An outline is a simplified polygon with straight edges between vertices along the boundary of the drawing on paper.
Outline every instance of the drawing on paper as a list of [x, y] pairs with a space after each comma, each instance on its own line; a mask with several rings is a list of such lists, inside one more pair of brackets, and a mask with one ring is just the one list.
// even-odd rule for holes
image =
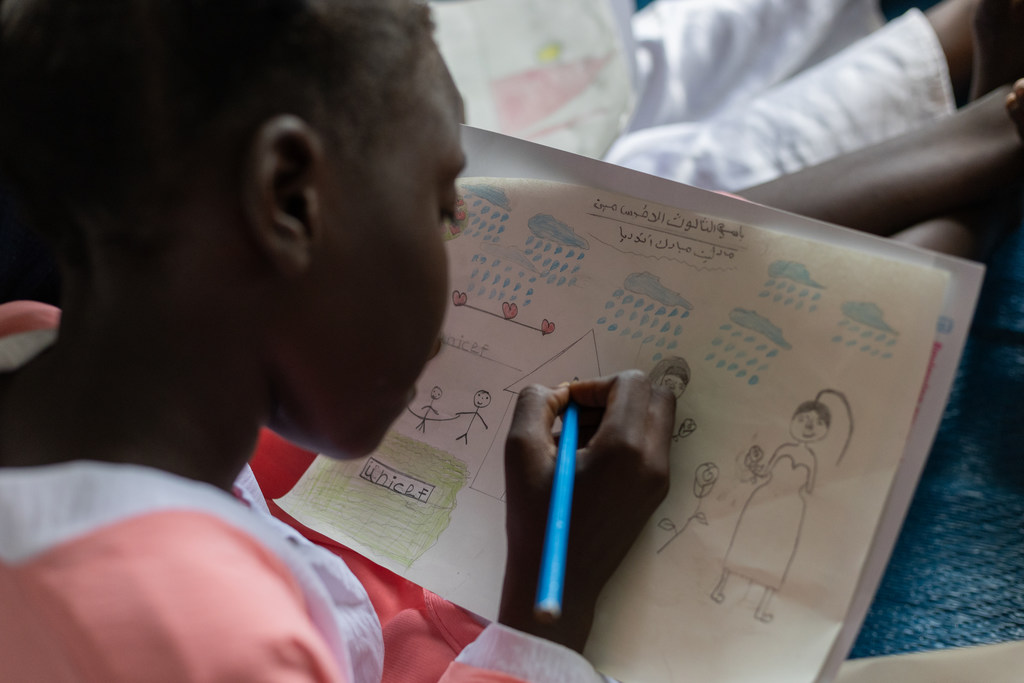
[[471, 257], [472, 268], [465, 288], [452, 291], [452, 305], [489, 315], [539, 332], [544, 336], [554, 333], [557, 323], [548, 317], [533, 318], [528, 322], [519, 317], [521, 308], [529, 307], [534, 301], [536, 288], [546, 285], [558, 287], [575, 285], [589, 242], [575, 233], [572, 227], [548, 214], [536, 214], [528, 219], [527, 226], [530, 232], [523, 247], [502, 244], [501, 239], [510, 216], [511, 204], [502, 188], [484, 184], [467, 184], [459, 187], [471, 199], [468, 236], [481, 240], [480, 251]]
[[469, 473], [466, 464], [447, 453], [391, 430], [376, 451], [366, 458], [348, 461], [333, 461], [310, 478], [304, 497], [310, 507], [306, 513], [313, 519], [329, 523], [337, 519], [345, 519], [346, 532], [354, 540], [380, 556], [409, 567], [437, 540], [450, 523], [458, 492], [467, 484]]
[[468, 293], [457, 290], [453, 290], [451, 299], [453, 306], [461, 307], [498, 318], [532, 330], [538, 331], [543, 336], [554, 333], [556, 327], [554, 322], [544, 317], [537, 327], [515, 319], [519, 313], [518, 305], [514, 302], [504, 300], [501, 305], [501, 312], [499, 313], [475, 306], [469, 303]]
[[844, 316], [836, 325], [839, 329], [836, 335], [832, 337], [832, 341], [852, 350], [858, 350], [867, 356], [883, 359], [893, 358], [892, 348], [897, 344], [899, 333], [885, 321], [882, 309], [876, 303], [847, 301], [842, 304], [841, 309]]
[[420, 422], [415, 426], [417, 430], [425, 433], [426, 429], [426, 423], [430, 418], [430, 414], [434, 414], [435, 418], [441, 414], [433, 406], [434, 402], [442, 397], [442, 389], [438, 385], [431, 388], [429, 403], [421, 407], [422, 414], [417, 415], [414, 411], [413, 414], [421, 418]]
[[613, 233], [598, 241], [619, 252], [648, 258], [669, 259], [692, 267], [700, 271], [736, 269], [736, 260], [747, 248], [745, 244], [746, 235], [743, 225], [718, 220], [692, 213], [677, 211], [671, 213], [655, 208], [652, 212], [646, 203], [641, 206], [613, 201], [607, 204], [599, 198], [592, 204], [594, 212], [587, 212], [589, 216], [607, 221], [616, 226]]
[[750, 387], [758, 384], [764, 372], [770, 368], [772, 359], [776, 357], [781, 350], [789, 350], [793, 347], [786, 339], [781, 329], [765, 317], [752, 310], [733, 308], [729, 314], [730, 322], [720, 326], [718, 334], [711, 341], [711, 350], [705, 355], [704, 360], [716, 369], [732, 374], [738, 379], [744, 379]]
[[652, 384], [656, 386], [662, 386], [670, 390], [678, 400], [685, 391], [690, 381], [690, 367], [684, 358], [677, 356], [670, 356], [659, 361], [648, 375]]
[[696, 468], [693, 484], [693, 492], [697, 500], [697, 506], [693, 513], [687, 517], [686, 521], [680, 526], [668, 517], [662, 518], [657, 525], [660, 529], [671, 532], [672, 536], [657, 550], [659, 554], [684, 532], [691, 522], [695, 521], [703, 525], [709, 525], [706, 516], [701, 510], [703, 499], [709, 495], [718, 479], [719, 469], [714, 463], [706, 462]]
[[604, 305], [604, 312], [595, 322], [604, 333], [625, 337], [638, 343], [636, 356], [638, 364], [645, 350], [653, 352], [650, 361], [659, 361], [664, 353], [676, 349], [679, 345], [679, 336], [685, 331], [681, 321], [689, 317], [693, 305], [676, 292], [664, 286], [658, 277], [648, 272], [635, 272], [625, 278], [622, 288], [615, 290], [610, 298]]
[[[574, 100], [593, 84], [612, 58], [611, 54], [600, 57], [590, 57], [566, 63], [556, 63], [552, 57], [562, 52], [557, 44], [548, 43], [538, 53], [538, 57], [547, 59], [543, 66], [492, 81], [491, 88], [497, 108], [501, 131], [520, 136], [533, 140], [549, 135], [560, 129], [572, 126], [575, 121], [569, 120], [538, 129], [538, 125]], [[600, 109], [588, 115], [600, 113]]]
[[555, 4], [538, 0], [490, 0], [486, 2], [435, 2], [433, 7], [437, 28], [437, 41], [446, 63], [451, 64], [453, 78], [465, 99], [468, 124], [598, 158], [618, 135], [634, 104], [633, 88], [623, 47], [619, 39], [612, 4], [587, 0], [563, 0]]
[[450, 241], [460, 236], [466, 228], [468, 224], [468, 216], [464, 197], [460, 195], [456, 199], [456, 204], [452, 217], [444, 222], [442, 236], [445, 241]]
[[476, 392], [473, 400], [474, 410], [470, 411], [461, 411], [455, 414], [458, 416], [469, 415], [470, 419], [465, 432], [457, 437], [456, 440], [463, 440], [464, 444], [468, 445], [468, 436], [476, 421], [479, 420], [485, 430], [488, 426], [479, 412], [491, 404], [491, 396], [489, 392], [481, 389]]
[[780, 260], [772, 263], [768, 269], [768, 278], [759, 294], [759, 297], [777, 305], [811, 313], [818, 311], [824, 285], [814, 280], [806, 266], [800, 263]]
[[[801, 403], [794, 412], [788, 431], [795, 441], [781, 444], [765, 463], [763, 449], [755, 444], [746, 454], [744, 464], [758, 483], [742, 508], [726, 553], [720, 578], [710, 596], [718, 604], [725, 600], [725, 590], [732, 575], [739, 575], [764, 590], [753, 615], [757, 619], [767, 624], [774, 618], [769, 606], [773, 596], [783, 585], [798, 547], [809, 496], [813, 493], [818, 471], [819, 454], [825, 455], [830, 445], [839, 444], [835, 465], [841, 463], [853, 434], [853, 416], [844, 394], [827, 388], [819, 392], [814, 399]], [[836, 400], [841, 410], [837, 413], [825, 402], [826, 397]], [[843, 415], [847, 418], [847, 427], [833, 423]]]
[[[649, 374], [649, 380], [656, 386], [662, 386], [668, 388], [678, 400], [685, 391], [690, 381], [691, 373], [689, 365], [685, 359], [679, 356], [670, 356], [660, 359]], [[691, 418], [684, 418], [673, 433], [673, 441], [679, 441], [695, 431], [697, 427], [695, 420]]]
[[[602, 375], [594, 331], [590, 330], [553, 356], [547, 359], [531, 371], [523, 375], [503, 390], [515, 398], [527, 385], [536, 384], [554, 386], [577, 377], [598, 377]], [[485, 457], [482, 465], [470, 487], [498, 499], [504, 499], [504, 445], [499, 438], [495, 440]], [[498, 429], [498, 434], [505, 433], [506, 424], [511, 418], [511, 407], [514, 403], [511, 399]]]

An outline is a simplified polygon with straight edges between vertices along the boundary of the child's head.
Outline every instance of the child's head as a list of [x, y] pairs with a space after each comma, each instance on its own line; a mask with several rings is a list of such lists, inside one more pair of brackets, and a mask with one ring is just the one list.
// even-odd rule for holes
[[807, 443], [820, 441], [827, 435], [831, 422], [831, 412], [825, 404], [817, 400], [809, 400], [800, 404], [795, 411], [790, 426], [791, 435], [799, 441]]
[[[265, 119], [278, 112], [298, 115], [330, 138], [337, 151], [355, 161], [392, 136], [391, 125], [417, 107], [424, 63], [434, 51], [426, 9], [408, 0], [89, 0], [0, 0], [0, 62], [4, 107], [0, 111], [4, 172], [17, 184], [27, 211], [47, 220], [35, 223], [65, 247], [61, 256], [79, 256], [84, 222], [98, 216], [115, 221], [172, 197], [197, 166], [217, 161], [210, 146], [236, 151]], [[126, 234], [125, 239], [142, 240], [139, 234]]]
[[[210, 354], [246, 334], [246, 346], [234, 341], [239, 362], [260, 370], [269, 398], [268, 415], [323, 445], [354, 453], [372, 447], [401, 408], [436, 336], [444, 310], [446, 271], [439, 225], [455, 204], [454, 178], [463, 164], [457, 127], [461, 104], [434, 45], [426, 8], [407, 0], [0, 0], [0, 173], [13, 188], [29, 221], [53, 241], [65, 272], [65, 321], [61, 340], [76, 338], [75, 320], [89, 319], [90, 334], [104, 325], [104, 315], [131, 310], [143, 317], [137, 324], [166, 328], [166, 334], [209, 333]], [[214, 320], [216, 311], [234, 321], [234, 330]], [[197, 322], [204, 330], [180, 330], [172, 325]]]
[[691, 375], [689, 365], [684, 358], [677, 356], [670, 356], [660, 360], [650, 372], [649, 376], [653, 384], [664, 386], [670, 390], [677, 399], [684, 393], [689, 383]]

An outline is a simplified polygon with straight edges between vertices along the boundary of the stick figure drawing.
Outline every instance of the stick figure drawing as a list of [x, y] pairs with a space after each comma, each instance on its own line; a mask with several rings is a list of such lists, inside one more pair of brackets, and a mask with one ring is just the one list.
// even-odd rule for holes
[[[853, 433], [852, 413], [844, 395], [834, 390], [821, 390], [814, 399], [801, 403], [794, 412], [788, 431], [795, 441], [780, 445], [765, 464], [762, 449], [755, 444], [745, 455], [744, 465], [759, 483], [745, 503], [738, 520], [724, 560], [722, 573], [710, 596], [715, 602], [722, 603], [726, 597], [724, 591], [731, 575], [737, 574], [762, 587], [763, 593], [754, 613], [755, 618], [766, 623], [773, 620], [769, 602], [783, 584], [798, 547], [807, 506], [807, 497], [813, 493], [818, 471], [818, 456], [828, 453], [831, 444], [842, 444], [834, 464], [839, 465], [846, 451]], [[833, 423], [837, 413], [825, 403], [826, 396], [835, 399], [849, 422], [845, 428]]]
[[474, 424], [478, 418], [483, 425], [484, 429], [488, 429], [488, 426], [480, 414], [480, 410], [488, 406], [491, 401], [491, 396], [489, 392], [485, 390], [478, 390], [474, 396], [474, 411], [463, 411], [456, 413], [457, 416], [466, 415], [471, 415], [470, 421], [466, 428], [466, 432], [456, 438], [456, 440], [462, 439], [468, 446], [468, 435]]
[[440, 414], [433, 406], [434, 402], [442, 397], [442, 390], [440, 386], [435, 386], [431, 389], [430, 396], [430, 402], [421, 408], [423, 412], [420, 422], [416, 426], [417, 431], [425, 432], [426, 427], [426, 423], [429, 418], [427, 413], [432, 413], [436, 416]]

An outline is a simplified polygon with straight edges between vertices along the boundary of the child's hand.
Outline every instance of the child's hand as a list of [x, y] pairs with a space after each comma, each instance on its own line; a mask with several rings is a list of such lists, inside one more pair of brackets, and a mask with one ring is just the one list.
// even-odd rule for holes
[[[652, 386], [640, 371], [630, 371], [604, 378], [579, 382], [553, 389], [531, 386], [520, 394], [506, 444], [506, 468], [508, 557], [499, 620], [506, 625], [582, 650], [590, 630], [597, 596], [667, 492], [669, 481], [668, 455], [675, 410], [675, 398], [667, 389]], [[570, 394], [579, 406], [580, 435], [562, 615], [554, 624], [544, 624], [534, 618], [533, 611], [557, 449], [552, 431], [556, 418], [567, 405]]]
[[1015, 124], [1023, 141], [1024, 139], [1024, 78], [1016, 81], [1006, 99], [1006, 105], [1007, 111]]

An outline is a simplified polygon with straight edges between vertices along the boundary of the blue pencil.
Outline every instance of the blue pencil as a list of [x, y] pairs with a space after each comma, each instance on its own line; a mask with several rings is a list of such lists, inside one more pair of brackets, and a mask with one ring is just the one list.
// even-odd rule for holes
[[534, 610], [539, 619], [550, 622], [558, 619], [561, 613], [567, 554], [570, 519], [576, 464], [576, 454], [578, 443], [578, 408], [571, 398], [562, 417], [562, 429], [558, 447], [557, 457], [537, 594]]

